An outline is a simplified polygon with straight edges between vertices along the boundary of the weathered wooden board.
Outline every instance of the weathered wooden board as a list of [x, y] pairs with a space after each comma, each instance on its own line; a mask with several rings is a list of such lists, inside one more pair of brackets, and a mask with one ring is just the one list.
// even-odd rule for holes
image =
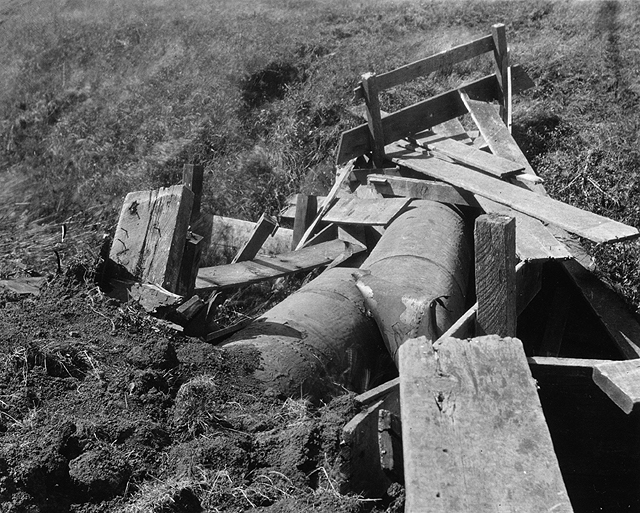
[[[404, 83], [410, 81], [438, 70], [472, 58], [494, 50], [493, 38], [490, 36], [486, 36], [471, 42], [460, 45], [428, 57], [403, 66], [377, 76], [379, 90], [384, 90]], [[355, 91], [355, 98], [358, 99], [366, 97], [360, 85]]]
[[392, 482], [404, 483], [403, 460], [403, 453], [401, 433], [401, 421], [399, 416], [388, 410], [384, 409], [380, 409], [378, 419], [378, 448], [380, 460], [380, 465], [384, 473], [389, 477]]
[[539, 220], [512, 209], [506, 206], [483, 197], [477, 197], [478, 202], [486, 213], [495, 213], [504, 215], [508, 215], [516, 219], [516, 253], [521, 261], [540, 261], [556, 259], [567, 259], [572, 258], [572, 255], [564, 244], [556, 239], [551, 233]]
[[604, 363], [610, 362], [610, 360], [590, 359], [585, 359], [558, 357], [552, 357], [534, 356], [527, 358], [530, 368], [539, 372], [543, 370], [560, 374], [564, 377], [572, 377], [579, 376], [592, 378], [594, 366]]
[[348, 254], [355, 254], [364, 250], [359, 247], [350, 245], [340, 240], [333, 240], [299, 250], [272, 256], [264, 255], [249, 261], [213, 267], [201, 268], [196, 281], [196, 292], [201, 291], [215, 289], [219, 290], [231, 287], [242, 286], [309, 270], [330, 264], [335, 260]]
[[331, 207], [323, 217], [323, 221], [331, 223], [342, 224], [387, 226], [395, 217], [405, 210], [411, 200], [407, 198], [371, 199], [362, 199], [355, 197], [348, 198], [339, 198]]
[[400, 348], [400, 389], [406, 499], [405, 511], [409, 513], [432, 511], [455, 513], [507, 511], [571, 512], [572, 508], [561, 475], [534, 381], [531, 375], [521, 342], [517, 339], [488, 336], [470, 340], [446, 339], [433, 344], [423, 338], [409, 340]]
[[504, 337], [515, 336], [517, 319], [516, 309], [517, 301], [516, 283], [515, 218], [494, 214], [483, 214], [476, 219], [474, 233], [476, 294], [478, 305], [478, 310], [476, 318], [476, 334], [496, 334]]
[[133, 192], [126, 196], [121, 212], [109, 258], [122, 266], [133, 276], [139, 280], [157, 284], [172, 292], [176, 290], [194, 198], [194, 193], [185, 186], [179, 185], [157, 190]]
[[297, 194], [296, 197], [295, 214], [293, 232], [293, 237], [291, 249], [294, 250], [297, 246], [302, 237], [317, 215], [318, 210], [317, 197], [312, 195], [302, 194]]
[[[397, 111], [382, 118], [382, 125], [385, 145], [409, 135], [416, 133], [467, 113], [467, 109], [464, 104], [457, 89], [441, 94]], [[342, 133], [337, 152], [336, 163], [341, 164], [366, 153], [371, 150], [370, 132], [368, 124], [363, 124]], [[474, 97], [489, 101], [500, 101], [503, 96], [495, 75], [489, 75], [464, 86], [464, 90], [473, 92]], [[515, 93], [530, 87], [530, 82], [522, 70], [512, 69], [513, 89]]]
[[40, 288], [46, 281], [46, 277], [24, 277], [22, 278], [17, 278], [4, 280], [0, 280], [0, 290], [7, 290], [20, 295], [33, 295], [37, 296], [40, 295]]
[[424, 131], [410, 137], [410, 139], [420, 146], [424, 146], [447, 139], [452, 139], [468, 145], [472, 142], [464, 127], [458, 118], [453, 118]]
[[498, 178], [502, 178], [522, 172], [524, 170], [524, 166], [477, 149], [460, 142], [450, 139], [444, 139], [440, 141], [434, 141], [428, 145], [428, 149], [432, 150], [436, 156], [440, 153], [452, 159], [457, 162], [476, 168]]
[[371, 174], [367, 178], [368, 183], [374, 186], [378, 192], [384, 195], [391, 196], [399, 196], [417, 199], [421, 199], [467, 206], [479, 207], [479, 204], [474, 195], [463, 190], [458, 189], [451, 185], [440, 181], [388, 176], [389, 175]]
[[640, 409], [640, 359], [616, 361], [601, 363], [594, 366], [593, 371], [593, 380], [613, 401], [617, 405], [627, 414]]
[[[255, 228], [255, 223], [248, 221], [220, 216], [213, 216], [211, 235], [211, 244], [210, 248], [211, 252], [217, 255], [227, 255], [231, 258], [251, 236]], [[267, 238], [260, 249], [259, 253], [264, 254], [278, 254], [290, 251], [292, 240], [293, 230], [280, 227], [274, 235]]]
[[277, 221], [270, 216], [263, 214], [255, 225], [253, 230], [244, 244], [238, 251], [232, 261], [234, 263], [250, 260], [256, 256], [266, 241], [278, 228]]
[[639, 234], [637, 229], [602, 216], [585, 211], [549, 197], [540, 195], [509, 183], [474, 171], [460, 165], [445, 162], [427, 155], [423, 149], [413, 147], [407, 143], [392, 143], [386, 147], [387, 157], [396, 163], [492, 200], [538, 219], [558, 226], [566, 230], [596, 242], [608, 242], [634, 238]]

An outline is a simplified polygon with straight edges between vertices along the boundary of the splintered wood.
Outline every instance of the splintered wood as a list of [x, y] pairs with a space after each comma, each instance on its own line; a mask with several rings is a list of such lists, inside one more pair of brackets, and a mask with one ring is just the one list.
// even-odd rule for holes
[[488, 336], [469, 340], [446, 339], [433, 344], [424, 338], [411, 339], [400, 347], [400, 389], [406, 496], [405, 511], [409, 513], [440, 512], [454, 513], [483, 512], [571, 512], [572, 508], [562, 478], [536, 389], [521, 343], [518, 339]]
[[109, 257], [117, 264], [121, 265], [136, 279], [156, 284], [170, 291], [176, 292], [194, 198], [193, 192], [184, 186], [178, 185], [157, 190], [134, 192], [128, 194], [125, 199]]

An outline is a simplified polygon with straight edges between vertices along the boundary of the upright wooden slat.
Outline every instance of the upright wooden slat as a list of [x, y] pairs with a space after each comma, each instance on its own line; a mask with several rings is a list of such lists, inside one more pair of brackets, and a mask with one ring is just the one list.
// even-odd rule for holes
[[295, 249], [305, 232], [312, 223], [317, 213], [317, 197], [299, 193], [296, 199], [295, 214], [292, 244], [291, 249]]
[[191, 223], [195, 222], [200, 216], [201, 212], [201, 202], [203, 189], [204, 173], [204, 167], [200, 165], [188, 164], [183, 165], [183, 184], [191, 190], [194, 194], [194, 199], [191, 217]]
[[538, 219], [558, 226], [568, 231], [597, 242], [609, 242], [638, 237], [638, 229], [553, 199], [547, 196], [543, 196], [501, 180], [490, 177], [461, 166], [430, 157], [421, 149], [412, 148], [409, 144], [394, 143], [387, 146], [386, 152], [389, 159], [396, 163], [466, 190], [473, 193], [490, 199]]
[[492, 26], [492, 34], [494, 42], [494, 59], [496, 70], [496, 76], [500, 84], [503, 94], [503, 104], [501, 108], [501, 116], [508, 129], [509, 126], [509, 113], [511, 108], [510, 101], [510, 93], [508, 67], [509, 67], [508, 53], [508, 49], [506, 37], [506, 32], [504, 24], [496, 24]]
[[[494, 39], [490, 36], [485, 36], [469, 43], [463, 44], [441, 52], [427, 58], [416, 61], [393, 70], [379, 75], [378, 80], [378, 86], [380, 91], [405, 83], [438, 70], [475, 57], [494, 50]], [[362, 98], [365, 95], [359, 87], [354, 94], [356, 99]]]
[[379, 101], [377, 79], [376, 75], [368, 73], [362, 76], [362, 85], [366, 107], [366, 115], [371, 138], [372, 154], [375, 167], [382, 168], [384, 159], [384, 136]]
[[476, 324], [477, 334], [496, 334], [502, 336], [516, 336], [516, 275], [515, 268], [516, 264], [515, 247], [515, 218], [493, 214], [479, 216], [476, 221], [474, 234], [475, 244], [475, 260], [476, 294], [478, 305]]
[[433, 343], [423, 338], [409, 340], [400, 348], [400, 392], [406, 502], [406, 513], [439, 512], [455, 513], [507, 511], [568, 513], [572, 510], [542, 410], [535, 383], [531, 375], [521, 341], [516, 339], [487, 336], [468, 340], [446, 339]]

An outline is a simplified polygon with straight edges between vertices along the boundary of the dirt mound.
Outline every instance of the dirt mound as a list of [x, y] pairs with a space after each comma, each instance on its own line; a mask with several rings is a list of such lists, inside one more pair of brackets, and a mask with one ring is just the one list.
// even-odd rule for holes
[[251, 378], [259, 360], [251, 350], [226, 350], [169, 331], [134, 306], [110, 299], [92, 284], [58, 278], [46, 283], [38, 297], [0, 296], [0, 485], [0, 511], [44, 513], [242, 511], [253, 508], [275, 511], [369, 511], [375, 503], [337, 494], [338, 475], [335, 469], [341, 428], [357, 412], [352, 395], [346, 394], [328, 405], [312, 406], [308, 401], [280, 398]]

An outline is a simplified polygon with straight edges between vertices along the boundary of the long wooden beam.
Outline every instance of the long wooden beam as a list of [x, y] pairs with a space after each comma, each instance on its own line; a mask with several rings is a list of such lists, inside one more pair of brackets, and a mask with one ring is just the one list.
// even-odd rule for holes
[[636, 228], [578, 208], [554, 199], [544, 196], [477, 172], [462, 166], [431, 157], [422, 149], [413, 147], [408, 143], [392, 143], [386, 147], [386, 154], [393, 162], [487, 198], [548, 223], [553, 224], [575, 234], [599, 243], [618, 241], [637, 237], [639, 233]]

